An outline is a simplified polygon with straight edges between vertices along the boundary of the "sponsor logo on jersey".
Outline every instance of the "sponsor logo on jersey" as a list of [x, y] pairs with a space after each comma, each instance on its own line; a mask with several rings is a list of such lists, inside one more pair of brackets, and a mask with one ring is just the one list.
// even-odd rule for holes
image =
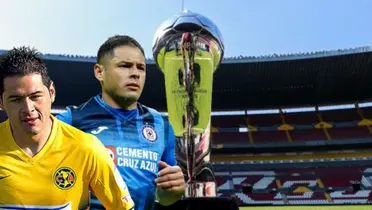
[[91, 131], [92, 134], [96, 135], [109, 128], [106, 126], [100, 126], [96, 129]]
[[122, 200], [126, 202], [127, 203], [133, 202], [132, 201], [132, 199], [130, 195], [128, 194], [129, 195], [124, 195], [126, 196], [122, 197]]
[[152, 126], [148, 125], [144, 125], [142, 129], [142, 133], [144, 137], [145, 138], [149, 141], [152, 142], [156, 141], [157, 137], [157, 134], [155, 130]]
[[76, 182], [76, 178], [77, 178], [75, 173], [71, 168], [67, 167], [62, 167], [58, 169], [57, 169], [55, 173], [54, 174], [54, 182], [56, 186], [60, 189], [65, 190], [67, 190], [73, 187]]
[[106, 146], [107, 151], [109, 155], [115, 164], [116, 165], [117, 165], [116, 150], [116, 148], [112, 146]]

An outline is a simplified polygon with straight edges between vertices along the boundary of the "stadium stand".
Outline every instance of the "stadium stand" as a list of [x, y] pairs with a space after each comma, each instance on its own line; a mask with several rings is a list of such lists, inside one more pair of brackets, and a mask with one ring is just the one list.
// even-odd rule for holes
[[308, 169], [310, 168], [268, 170], [264, 171], [237, 171], [216, 173], [219, 196], [229, 196], [236, 195], [238, 201], [241, 205], [248, 204], [343, 204], [366, 204], [372, 202], [372, 187], [371, 183], [372, 175], [372, 168], [358, 167], [340, 167], [336, 168], [318, 168]]

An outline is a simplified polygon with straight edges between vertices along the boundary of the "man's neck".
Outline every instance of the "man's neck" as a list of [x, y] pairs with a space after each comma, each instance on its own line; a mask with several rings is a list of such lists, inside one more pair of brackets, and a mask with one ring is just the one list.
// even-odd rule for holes
[[39, 153], [46, 143], [47, 142], [51, 132], [52, 131], [53, 121], [50, 117], [47, 125], [45, 125], [41, 132], [36, 135], [25, 134], [24, 132], [12, 129], [13, 137], [17, 145], [27, 154], [32, 157]]
[[119, 109], [132, 110], [136, 109], [137, 107], [137, 102], [133, 103], [128, 103], [124, 102], [124, 101], [120, 103], [112, 99], [109, 95], [104, 92], [103, 92], [101, 97], [104, 102], [113, 108]]

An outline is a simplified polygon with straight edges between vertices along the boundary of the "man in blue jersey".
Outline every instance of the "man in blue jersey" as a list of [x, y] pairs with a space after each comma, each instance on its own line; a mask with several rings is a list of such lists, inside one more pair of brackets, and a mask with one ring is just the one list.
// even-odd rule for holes
[[[156, 200], [163, 205], [169, 205], [181, 198], [185, 190], [185, 183], [182, 171], [176, 164], [175, 153], [175, 139], [172, 127], [168, 119], [155, 110], [138, 103], [139, 98], [144, 86], [146, 74], [146, 67], [144, 51], [140, 44], [133, 37], [117, 35], [109, 38], [99, 49], [97, 57], [97, 62], [94, 67], [95, 76], [102, 86], [102, 93], [93, 97], [78, 107], [67, 107], [67, 111], [57, 116], [61, 120], [86, 132], [94, 134], [103, 142], [126, 182], [135, 204], [135, 209], [144, 210], [152, 209]], [[97, 200], [93, 199], [91, 209], [99, 208], [96, 204], [100, 205]]]

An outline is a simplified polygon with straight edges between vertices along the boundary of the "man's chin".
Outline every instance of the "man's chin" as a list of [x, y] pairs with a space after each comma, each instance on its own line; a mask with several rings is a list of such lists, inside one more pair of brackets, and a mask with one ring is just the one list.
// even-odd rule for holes
[[26, 134], [31, 135], [36, 135], [40, 133], [41, 129], [37, 127], [33, 126], [34, 127], [23, 128], [23, 130]]
[[136, 93], [130, 93], [128, 94], [129, 93], [125, 94], [124, 96], [124, 94], [120, 96], [120, 99], [119, 100], [127, 104], [132, 104], [138, 101], [139, 97], [140, 96]]

